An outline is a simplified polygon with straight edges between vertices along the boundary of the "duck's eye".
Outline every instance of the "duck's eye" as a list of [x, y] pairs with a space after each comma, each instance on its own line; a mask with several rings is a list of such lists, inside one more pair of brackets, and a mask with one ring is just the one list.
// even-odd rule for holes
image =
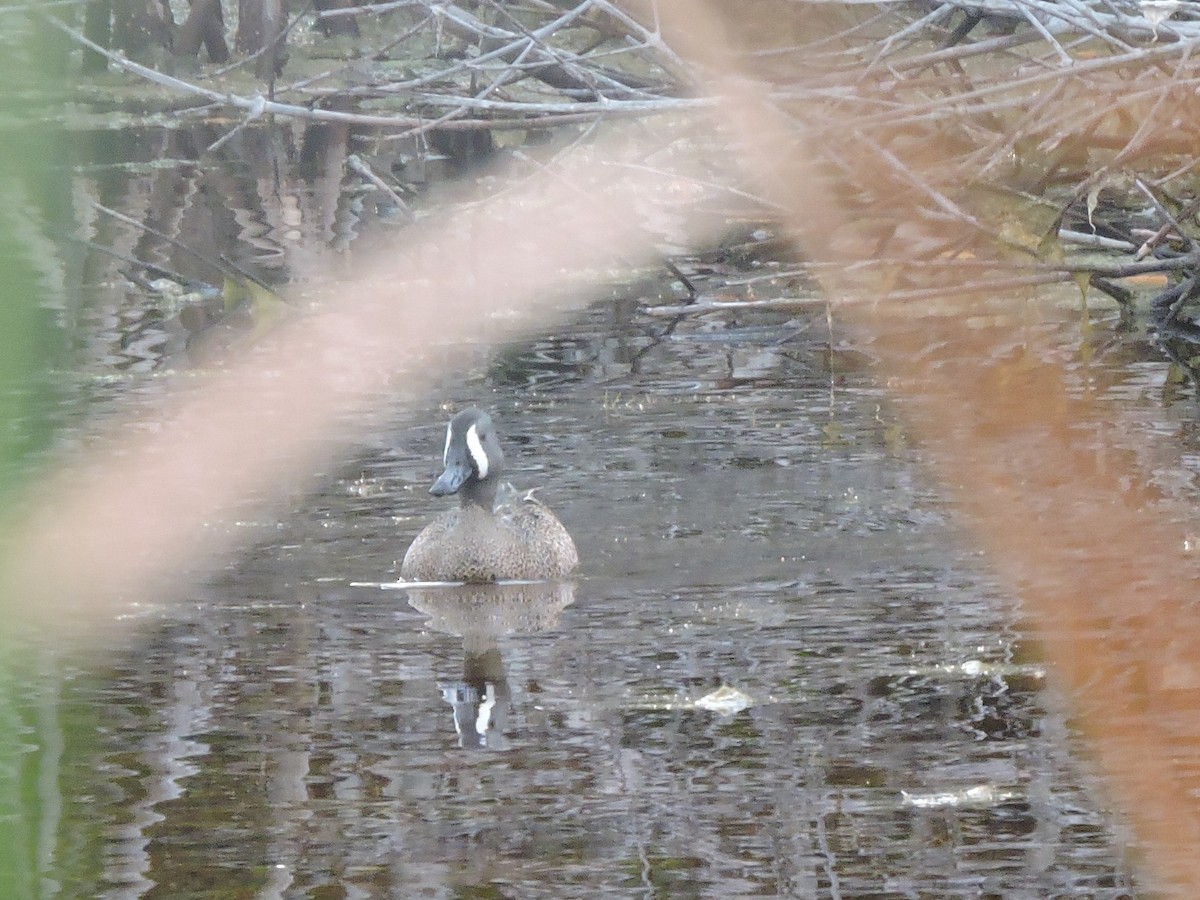
[[486, 478], [489, 470], [489, 461], [483, 446], [480, 432], [476, 424], [472, 424], [468, 429], [466, 435], [466, 443], [477, 473], [477, 477], [481, 480]]

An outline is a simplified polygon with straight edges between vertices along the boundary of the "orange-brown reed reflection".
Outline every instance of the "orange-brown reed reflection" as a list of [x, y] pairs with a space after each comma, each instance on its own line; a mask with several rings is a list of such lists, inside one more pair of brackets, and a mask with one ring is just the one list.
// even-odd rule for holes
[[1129, 486], [1145, 479], [1131, 455], [1113, 451], [1111, 412], [1100, 399], [1068, 395], [1061, 367], [1044, 362], [1051, 355], [1026, 315], [996, 320], [986, 329], [967, 329], [965, 315], [923, 320], [919, 342], [888, 338], [881, 342], [916, 425], [931, 444], [943, 480], [955, 488], [995, 568], [1019, 593], [1038, 628], [1037, 636], [1091, 738], [1090, 746], [1113, 786], [1113, 791], [1146, 848], [1152, 874], [1178, 895], [1194, 896], [1200, 880], [1196, 849], [1200, 844], [1200, 655], [1200, 623], [1195, 616], [1196, 565], [1184, 555], [1184, 535], [1161, 520], [1164, 508], [1149, 509]]
[[[846, 304], [842, 313], [870, 332], [917, 431], [930, 445], [945, 481], [959, 494], [991, 562], [1026, 603], [1054, 669], [1091, 737], [1091, 746], [1144, 850], [1154, 887], [1184, 898], [1200, 895], [1200, 622], [1194, 611], [1198, 572], [1183, 553], [1183, 536], [1122, 495], [1122, 484], [1146, 477], [1119, 455], [1104, 456], [1102, 434], [1111, 424], [1100, 404], [1068, 396], [1048, 338], [1021, 297], [961, 297], [957, 309], [923, 317], [920, 309], [882, 303]], [[820, 263], [854, 263], [878, 245], [879, 223], [857, 220], [846, 197], [871, 195], [874, 211], [891, 204], [891, 221], [882, 232], [919, 252], [952, 246], [973, 228], [938, 188], [951, 172], [950, 146], [909, 133], [862, 133], [858, 120], [830, 121], [828, 110], [790, 108], [786, 116], [767, 100], [772, 87], [747, 77], [729, 51], [731, 28], [756, 49], [777, 49], [781, 35], [804, 33], [806, 19], [819, 28], [820, 4], [755, 3], [756, 16], [739, 6], [737, 13], [695, 0], [664, 4], [675, 40], [710, 68], [712, 91], [726, 99], [720, 115], [748, 142], [745, 159], [772, 200], [786, 206], [803, 247]], [[826, 117], [826, 134], [841, 130], [846, 140], [815, 155], [795, 151], [805, 140], [796, 123]], [[817, 76], [799, 54], [785, 72], [793, 87]], [[832, 294], [865, 289], [842, 272], [825, 283]], [[1044, 117], [1070, 119], [1065, 97], [1038, 108]], [[984, 328], [970, 318], [984, 299], [999, 314]], [[1138, 121], [1140, 148], [1151, 144], [1151, 122]], [[771, 55], [777, 73], [787, 56]], [[1164, 117], [1159, 131], [1174, 127]]]

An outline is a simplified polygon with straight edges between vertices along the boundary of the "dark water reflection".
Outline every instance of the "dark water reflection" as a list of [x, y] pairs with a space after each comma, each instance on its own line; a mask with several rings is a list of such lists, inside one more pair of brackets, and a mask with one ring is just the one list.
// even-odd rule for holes
[[180, 608], [152, 613], [137, 643], [99, 662], [48, 658], [43, 667], [57, 688], [29, 702], [30, 764], [51, 773], [35, 784], [48, 820], [29, 827], [30, 848], [46, 872], [68, 873], [63, 896], [397, 897], [792, 896], [809, 897], [1132, 896], [1134, 883], [1100, 785], [1081, 762], [1078, 743], [1020, 629], [1016, 603], [992, 586], [866, 372], [842, 371], [832, 389], [820, 338], [805, 336], [758, 352], [761, 379], [729, 379], [736, 342], [656, 341], [603, 305], [542, 344], [503, 351], [490, 371], [446, 388], [452, 402], [491, 405], [506, 439], [514, 484], [536, 486], [574, 532], [583, 562], [576, 585], [551, 589], [411, 592], [389, 589], [407, 542], [439, 503], [425, 493], [440, 449], [445, 412], [361, 422], [364, 453], [276, 525], [277, 539], [258, 545]]

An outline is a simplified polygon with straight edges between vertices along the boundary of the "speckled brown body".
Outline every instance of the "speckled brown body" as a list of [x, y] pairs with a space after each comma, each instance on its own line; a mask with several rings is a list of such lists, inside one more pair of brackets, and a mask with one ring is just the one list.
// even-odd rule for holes
[[577, 552], [572, 538], [558, 519], [548, 508], [532, 497], [523, 497], [489, 511], [479, 506], [461, 506], [442, 513], [421, 531], [406, 553], [400, 575], [407, 580], [485, 582], [507, 580], [537, 580], [561, 578], [571, 573], [578, 564]]
[[407, 580], [481, 582], [561, 579], [573, 571], [579, 561], [573, 539], [552, 512], [529, 493], [518, 497], [507, 485], [501, 493], [500, 476], [504, 468], [504, 455], [490, 415], [473, 407], [454, 415], [447, 429], [443, 459], [444, 470], [429, 491], [435, 496], [459, 495], [460, 506], [441, 514], [420, 532], [404, 556], [400, 575]]

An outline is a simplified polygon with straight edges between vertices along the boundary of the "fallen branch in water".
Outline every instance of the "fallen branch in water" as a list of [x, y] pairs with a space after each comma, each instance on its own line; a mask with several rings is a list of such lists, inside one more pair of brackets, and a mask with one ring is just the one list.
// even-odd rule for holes
[[793, 297], [756, 300], [699, 300], [688, 303], [645, 307], [642, 311], [649, 316], [666, 317], [701, 314], [714, 312], [751, 309], [768, 310], [798, 310], [821, 309], [828, 305], [829, 300], [819, 297]]

